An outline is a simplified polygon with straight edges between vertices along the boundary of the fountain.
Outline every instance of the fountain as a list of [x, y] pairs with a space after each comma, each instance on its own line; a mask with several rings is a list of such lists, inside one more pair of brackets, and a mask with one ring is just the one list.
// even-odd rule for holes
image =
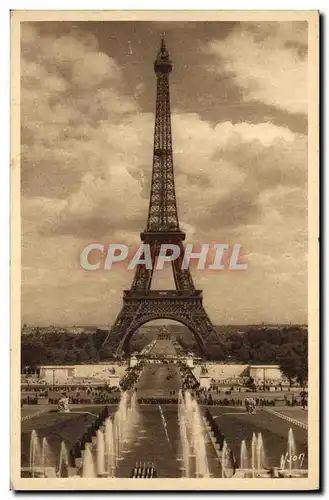
[[262, 435], [259, 431], [257, 438], [257, 472], [259, 477], [261, 473], [261, 470], [263, 470], [265, 466], [265, 458], [264, 447]]
[[98, 428], [96, 436], [96, 443], [89, 444], [85, 449], [83, 460], [82, 473], [83, 477], [96, 477], [94, 475], [111, 477], [115, 477], [115, 470], [118, 460], [123, 460], [123, 453], [127, 453], [126, 449], [132, 438], [134, 430], [138, 422], [139, 415], [136, 395], [135, 391], [132, 395], [127, 392], [123, 393], [119, 403], [118, 408], [113, 417], [108, 417], [103, 424], [103, 430]]
[[104, 451], [105, 465], [105, 469], [109, 477], [114, 477], [114, 472], [116, 464], [115, 446], [114, 435], [113, 424], [112, 420], [109, 416], [105, 421], [104, 438]]
[[291, 427], [288, 432], [288, 452], [289, 472], [290, 477], [292, 474], [292, 469], [293, 459], [296, 454], [296, 446], [293, 431]]
[[122, 431], [121, 439], [122, 441], [122, 447], [131, 441], [134, 431], [138, 423], [139, 417], [137, 398], [136, 391], [131, 396], [130, 401], [128, 401], [128, 393], [126, 398], [123, 398], [123, 403], [125, 406], [121, 417], [120, 410], [120, 404], [118, 409], [119, 413], [119, 417], [120, 427]]
[[60, 455], [59, 462], [58, 477], [69, 477], [69, 466], [68, 453], [66, 445], [64, 441], [61, 442]]
[[98, 429], [97, 432], [96, 453], [96, 457], [97, 475], [102, 476], [104, 475], [105, 469], [105, 444], [104, 435], [102, 431], [103, 430]]
[[138, 420], [139, 418], [139, 414], [137, 397], [137, 393], [134, 391], [131, 396], [130, 403], [128, 409], [128, 419], [134, 424], [132, 425], [137, 425]]
[[[135, 391], [133, 395], [124, 392], [114, 416], [108, 416], [103, 423], [99, 419], [96, 424], [101, 426], [96, 432], [96, 438], [86, 444], [82, 453], [82, 463], [77, 462], [79, 469], [76, 473], [83, 477], [115, 477], [117, 461], [123, 459], [123, 454], [129, 452], [128, 445], [131, 441], [139, 416], [137, 400]], [[210, 476], [202, 415], [196, 400], [188, 390], [184, 395], [180, 391], [178, 401], [178, 417], [180, 441], [180, 455], [179, 459], [182, 463], [182, 476], [187, 477], [206, 478]], [[305, 453], [298, 453], [292, 428], [288, 431], [287, 446], [285, 454], [281, 455], [280, 466], [281, 471], [271, 465], [271, 469], [266, 469], [267, 464], [262, 433], [252, 434], [249, 460], [246, 440], [241, 441], [239, 477], [301, 477], [307, 475], [307, 470], [303, 469]], [[57, 469], [57, 477], [68, 477], [74, 473], [70, 466], [69, 453], [63, 440], [60, 445], [59, 462], [58, 470], [49, 442], [46, 437], [41, 438], [34, 429], [30, 437], [29, 466], [28, 470], [31, 477], [55, 477]], [[219, 432], [222, 445], [219, 455], [222, 467], [221, 476], [225, 478], [232, 477], [230, 473], [234, 468], [234, 459], [227, 443]], [[145, 477], [147, 467], [140, 464], [134, 477]], [[86, 433], [87, 439], [91, 440], [92, 434], [90, 430]], [[81, 456], [80, 451], [81, 447], [77, 446], [78, 452], [77, 457]], [[160, 405], [160, 412], [163, 418], [162, 410]], [[108, 415], [108, 412], [102, 413]]]
[[182, 469], [184, 473], [184, 477], [190, 477], [189, 465], [190, 457], [190, 448], [187, 435], [186, 410], [184, 401], [182, 391], [179, 391], [178, 398], [178, 420], [180, 439], [180, 457], [176, 459], [183, 462]]
[[46, 437], [43, 437], [42, 441], [41, 452], [41, 463], [40, 465], [44, 476], [46, 476], [46, 467], [50, 465], [49, 463], [50, 453], [49, 445], [47, 440]]
[[[40, 445], [40, 438], [35, 430], [31, 431], [30, 444], [29, 469], [31, 477], [56, 477], [56, 458], [51, 449], [48, 441], [46, 437], [43, 437]], [[59, 462], [59, 473], [60, 477], [68, 477], [68, 453], [64, 442], [61, 443]]]
[[240, 469], [247, 469], [248, 467], [248, 454], [245, 440], [242, 440], [241, 444], [240, 455]]
[[255, 433], [252, 434], [251, 451], [251, 468], [252, 476], [254, 479], [255, 475], [256, 465], [257, 445], [257, 439]]
[[122, 440], [122, 423], [120, 420], [120, 416], [117, 411], [114, 416], [113, 425], [113, 440], [114, 448], [115, 462], [116, 466], [118, 461], [121, 454], [121, 450], [120, 447]]
[[209, 470], [207, 458], [205, 437], [204, 436], [204, 429], [201, 414], [196, 400], [191, 395], [189, 391], [185, 391], [185, 398], [180, 390], [178, 400], [178, 416], [180, 435], [181, 458], [183, 462], [183, 471], [184, 477], [209, 477]]
[[190, 469], [189, 465], [190, 457], [190, 451], [191, 453], [189, 442], [188, 443], [186, 424], [184, 420], [182, 419], [180, 423], [180, 436], [182, 452], [182, 457], [184, 465], [184, 477], [188, 478], [189, 476], [190, 478]]
[[[263, 439], [261, 432], [260, 431], [256, 437], [255, 433], [252, 434], [251, 449], [251, 475], [253, 478], [257, 476], [258, 478], [262, 475], [265, 468], [265, 455]], [[242, 449], [245, 449], [245, 456], [246, 454], [246, 446], [243, 440], [241, 444], [241, 449], [240, 468], [248, 469], [242, 457]]]
[[30, 444], [30, 448], [29, 467], [31, 475], [32, 478], [36, 476], [36, 472], [40, 476], [40, 470], [42, 463], [42, 447], [40, 444], [40, 440], [35, 430], [34, 429], [31, 433]]
[[[262, 434], [258, 433], [257, 438], [254, 432], [252, 436], [251, 447], [251, 469], [248, 469], [248, 455], [245, 440], [241, 441], [240, 456], [240, 474], [244, 474], [244, 478], [250, 475], [250, 477], [272, 477], [301, 477], [307, 474], [307, 470], [302, 469], [305, 457], [304, 453], [297, 454], [296, 444], [293, 431], [290, 427], [288, 434], [287, 445], [287, 453], [281, 455], [279, 468], [276, 466], [268, 467]], [[279, 469], [282, 471], [279, 473]]]
[[82, 476], [83, 478], [90, 477], [96, 477], [94, 462], [94, 461], [90, 445], [89, 443], [86, 443], [84, 451], [83, 458]]
[[221, 462], [222, 474], [222, 478], [225, 478], [226, 476], [226, 468], [227, 454], [228, 448], [226, 440], [225, 439], [222, 446], [221, 455]]
[[289, 477], [303, 477], [307, 476], [307, 469], [303, 469], [303, 465], [305, 458], [305, 453], [298, 453], [297, 450], [293, 431], [290, 427], [288, 434], [287, 445], [287, 449], [286, 453], [281, 455], [279, 468], [276, 464], [269, 464], [266, 455], [262, 434], [258, 433], [257, 438], [255, 433], [253, 433], [251, 443], [251, 469], [248, 468], [248, 455], [245, 440], [241, 441], [240, 456], [240, 464], [239, 471], [237, 473], [239, 477], [276, 478]]
[[205, 478], [209, 477], [209, 472], [205, 442], [203, 422], [202, 421], [199, 408], [196, 400], [194, 398], [192, 402], [193, 414], [192, 429], [193, 443], [193, 447], [196, 461], [195, 468], [196, 477], [200, 477]]
[[122, 453], [124, 445], [131, 441], [132, 434], [138, 422], [139, 415], [138, 408], [137, 397], [135, 391], [129, 399], [129, 393], [123, 393], [117, 410], [114, 416], [113, 430], [116, 460], [122, 460]]
[[179, 392], [178, 409], [178, 418], [180, 438], [181, 457], [177, 459], [183, 461], [183, 465], [182, 469], [184, 472], [184, 477], [190, 477], [190, 460], [191, 452], [189, 443], [187, 435], [186, 410], [183, 397], [181, 391]]
[[294, 435], [292, 428], [290, 428], [288, 432], [287, 446], [287, 450], [285, 455], [281, 455], [280, 465], [281, 473], [286, 476], [291, 477], [299, 477], [305, 473], [303, 470], [303, 465], [305, 457], [305, 453], [300, 453], [298, 454], [296, 445]]

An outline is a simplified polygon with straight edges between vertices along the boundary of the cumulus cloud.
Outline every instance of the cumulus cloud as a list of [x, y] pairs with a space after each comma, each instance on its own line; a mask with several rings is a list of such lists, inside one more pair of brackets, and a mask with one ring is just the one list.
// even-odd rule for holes
[[259, 101], [288, 111], [292, 113], [307, 113], [308, 100], [307, 65], [307, 22], [259, 23], [249, 23], [243, 22], [238, 25], [229, 36], [222, 40], [213, 40], [208, 45], [206, 51], [211, 54], [217, 56], [217, 62], [209, 65], [208, 71], [221, 73], [226, 72], [230, 74], [235, 84], [240, 87], [243, 100], [248, 101]]
[[[139, 109], [133, 97], [124, 96], [122, 74], [114, 59], [99, 51], [94, 37], [54, 36], [41, 35], [33, 25], [23, 23], [22, 32], [21, 98], [22, 134], [22, 185], [23, 193], [28, 195], [67, 196], [70, 191], [78, 188], [81, 177], [94, 169], [102, 169], [105, 161], [110, 162], [114, 137], [105, 142], [102, 127], [104, 120], [109, 120], [114, 124], [116, 120], [123, 119]], [[104, 154], [102, 159], [99, 150]]]
[[[263, 191], [274, 189], [279, 185], [299, 185], [306, 190], [307, 168], [307, 139], [303, 136], [292, 133], [289, 129], [275, 126], [269, 123], [254, 124], [242, 123], [234, 124], [227, 122], [214, 125], [203, 121], [196, 115], [174, 116], [173, 123], [175, 134], [177, 186], [182, 216], [189, 223], [198, 223], [198, 230], [202, 231], [211, 227], [221, 231], [223, 228], [244, 226], [251, 219], [254, 223], [261, 216], [263, 208], [259, 197]], [[194, 210], [190, 206], [192, 198]]]

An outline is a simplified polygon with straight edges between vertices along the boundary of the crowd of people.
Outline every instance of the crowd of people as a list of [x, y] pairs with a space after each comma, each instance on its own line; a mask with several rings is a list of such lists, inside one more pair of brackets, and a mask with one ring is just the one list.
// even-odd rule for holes
[[200, 403], [209, 406], [235, 406], [242, 407], [246, 405], [245, 401], [251, 399], [255, 401], [255, 407], [262, 408], [268, 406], [276, 406], [277, 402], [281, 405], [283, 404], [286, 406], [301, 406], [306, 409], [307, 403], [306, 398], [294, 399], [291, 403], [287, 398], [283, 401], [278, 401], [274, 398], [270, 399], [264, 398], [228, 398], [226, 397], [221, 399], [209, 397], [203, 397], [198, 394], [197, 395]]
[[280, 380], [274, 379], [259, 379], [250, 377], [242, 376], [238, 376], [234, 377], [223, 378], [217, 379], [211, 378], [211, 390], [217, 391], [221, 387], [225, 387], [230, 386], [232, 390], [238, 391], [248, 387], [252, 386], [258, 391], [281, 391], [290, 387], [291, 385], [288, 380], [284, 379]]
[[[246, 399], [234, 398], [230, 398], [230, 399], [226, 397], [227, 398], [220, 399], [216, 399], [210, 398], [202, 400], [199, 401], [203, 403], [208, 406], [233, 406], [244, 407]], [[256, 398], [255, 401], [256, 406], [262, 407], [267, 406], [275, 406], [275, 401], [274, 399], [270, 400], [266, 399], [260, 399]]]
[[52, 392], [49, 396], [49, 404], [56, 404], [59, 398], [63, 396], [68, 398], [70, 404], [111, 404], [118, 403], [120, 399], [120, 391], [116, 388], [106, 388], [102, 387], [102, 388], [93, 389], [92, 391], [88, 390], [75, 393], [71, 393], [63, 392], [59, 395]]
[[141, 361], [133, 367], [128, 368], [128, 372], [127, 373], [120, 382], [120, 388], [124, 391], [131, 389], [136, 385], [140, 377], [144, 367], [145, 363], [144, 361]]
[[242, 384], [232, 384], [224, 382], [226, 381], [221, 381], [216, 384], [212, 383], [209, 389], [209, 391], [217, 393], [225, 392], [229, 390], [231, 392], [274, 392], [283, 391], [283, 387], [282, 384], [273, 385], [266, 386], [258, 384], [253, 387], [248, 387]]
[[40, 378], [40, 376], [36, 374], [31, 375], [27, 374], [22, 374], [21, 377], [21, 384], [28, 385], [28, 386], [41, 385], [46, 385], [47, 383], [48, 382], [44, 379]]
[[182, 384], [182, 390], [197, 390], [199, 387], [199, 383], [196, 379], [191, 370], [187, 365], [183, 363], [179, 363], [178, 367], [179, 366]]
[[70, 404], [106, 404], [115, 403], [120, 400], [120, 392], [119, 388], [106, 386], [102, 385], [103, 386], [84, 387], [84, 386], [72, 388], [69, 388], [65, 386], [48, 386], [44, 389], [33, 388], [35, 389], [33, 390], [22, 392], [21, 399], [21, 404], [33, 405], [38, 403], [41, 398], [46, 399], [48, 404], [57, 404], [60, 399], [64, 397], [68, 398]]

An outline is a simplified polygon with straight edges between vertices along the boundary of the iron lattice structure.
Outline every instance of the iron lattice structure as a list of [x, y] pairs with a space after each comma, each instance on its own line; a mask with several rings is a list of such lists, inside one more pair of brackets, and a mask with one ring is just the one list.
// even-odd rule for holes
[[[185, 233], [180, 229], [176, 201], [174, 176], [172, 142], [169, 79], [172, 68], [172, 63], [163, 38], [154, 65], [154, 69], [157, 80], [157, 88], [154, 139], [152, 181], [148, 216], [146, 230], [140, 234], [142, 242], [150, 245], [152, 261], [152, 269], [148, 269], [143, 265], [137, 266], [130, 290], [124, 291], [122, 308], [113, 326], [103, 344], [103, 349], [112, 354], [129, 350], [129, 341], [134, 332], [145, 323], [155, 319], [166, 319], [178, 321], [188, 327], [194, 334], [201, 352], [207, 355], [207, 342], [217, 340], [217, 335], [211, 322], [203, 306], [202, 290], [196, 290], [189, 269], [182, 269], [181, 265], [184, 253], [184, 245]], [[159, 254], [161, 244], [177, 244], [181, 250], [179, 258], [172, 262], [172, 267], [176, 290], [151, 290], [154, 264]]]

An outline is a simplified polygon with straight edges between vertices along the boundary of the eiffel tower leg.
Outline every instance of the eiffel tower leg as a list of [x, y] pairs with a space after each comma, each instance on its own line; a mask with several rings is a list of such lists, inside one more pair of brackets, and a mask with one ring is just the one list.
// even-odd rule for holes
[[119, 355], [122, 351], [126, 352], [129, 351], [129, 340], [132, 335], [138, 328], [140, 323], [137, 321], [143, 316], [143, 312], [145, 305], [143, 301], [126, 301], [124, 304], [111, 330], [105, 339], [102, 348], [104, 357]]
[[202, 304], [201, 307], [201, 314], [198, 314], [195, 318], [196, 327], [200, 333], [204, 342], [203, 345], [203, 352], [206, 358], [211, 359], [215, 356], [221, 359], [224, 359], [224, 352], [219, 342], [219, 337], [210, 319]]

